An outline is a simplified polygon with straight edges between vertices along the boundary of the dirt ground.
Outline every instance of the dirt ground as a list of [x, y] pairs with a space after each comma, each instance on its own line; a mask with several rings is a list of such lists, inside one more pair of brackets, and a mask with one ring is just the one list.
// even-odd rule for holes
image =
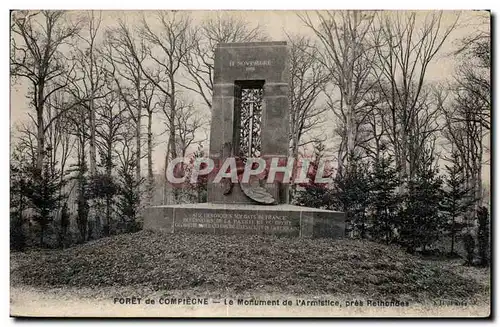
[[[368, 305], [368, 299], [359, 296], [322, 298], [313, 295], [295, 296], [265, 292], [249, 292], [238, 294], [208, 293], [195, 290], [164, 293], [145, 289], [103, 287], [98, 289], [86, 288], [81, 289], [61, 288], [44, 290], [28, 286], [19, 285], [11, 287], [11, 316], [60, 317], [206, 317], [472, 317], [488, 317], [490, 313], [489, 287], [490, 283], [489, 270], [462, 266], [459, 261], [443, 261], [437, 260], [434, 264], [452, 269], [464, 277], [471, 278], [485, 286], [485, 292], [469, 303], [449, 303], [446, 299], [429, 301], [425, 303], [413, 303], [408, 299], [409, 306], [405, 307]], [[160, 303], [160, 299], [174, 299], [208, 299], [208, 305], [176, 305]], [[238, 305], [238, 299], [278, 300], [278, 305]], [[339, 305], [314, 306], [298, 305], [297, 300], [322, 300], [339, 301]], [[135, 304], [119, 304], [128, 298], [133, 301], [132, 297], [136, 297]], [[156, 304], [146, 304], [146, 299], [154, 299]], [[284, 305], [284, 301], [291, 301], [292, 305]], [[358, 306], [362, 301], [364, 306]], [[229, 303], [233, 299], [233, 306]], [[141, 304], [137, 303], [139, 297]]]
[[[132, 289], [113, 290], [109, 293], [104, 289], [97, 292], [90, 290], [56, 289], [45, 291], [39, 290], [29, 287], [11, 287], [11, 316], [60, 317], [195, 317], [292, 317], [296, 316], [307, 317], [487, 317], [491, 311], [488, 303], [462, 303], [458, 305], [442, 303], [411, 304], [407, 307], [381, 307], [367, 306], [367, 300], [358, 298], [347, 299], [331, 298], [332, 301], [339, 301], [340, 305], [326, 306], [297, 306], [297, 299], [314, 300], [314, 296], [302, 297], [286, 296], [282, 294], [255, 294], [251, 297], [247, 295], [235, 296], [228, 298], [210, 298], [209, 294], [195, 296], [199, 299], [207, 298], [209, 305], [175, 305], [158, 303], [160, 298], [192, 298], [183, 292], [176, 292], [166, 297], [153, 293], [141, 297], [141, 303], [137, 304], [137, 297], [135, 300], [136, 304], [115, 304], [115, 298], [106, 294], [117, 293], [127, 294], [130, 298], [137, 293]], [[279, 305], [238, 305], [237, 299], [250, 299], [252, 298], [262, 300], [277, 300]], [[145, 304], [146, 299], [156, 299], [156, 304]], [[354, 300], [365, 302], [363, 306], [355, 306]], [[291, 301], [292, 305], [283, 305], [284, 300]], [[233, 305], [228, 304], [233, 300]], [[346, 306], [347, 302], [352, 306]]]

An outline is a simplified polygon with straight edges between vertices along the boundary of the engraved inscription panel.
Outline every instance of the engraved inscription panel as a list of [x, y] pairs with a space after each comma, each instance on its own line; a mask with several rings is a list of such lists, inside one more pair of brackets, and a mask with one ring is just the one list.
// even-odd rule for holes
[[287, 82], [288, 78], [288, 50], [285, 42], [265, 42], [257, 44], [220, 44], [215, 50], [216, 62], [215, 60], [214, 83], [230, 83], [236, 80], [249, 80], [262, 79], [268, 82]]
[[297, 234], [299, 230], [299, 220], [290, 219], [288, 215], [284, 214], [252, 213], [226, 212], [192, 212], [187, 214], [181, 219], [176, 219], [174, 224], [175, 229], [192, 229], [209, 232], [216, 230], [228, 230], [252, 233], [273, 234]]

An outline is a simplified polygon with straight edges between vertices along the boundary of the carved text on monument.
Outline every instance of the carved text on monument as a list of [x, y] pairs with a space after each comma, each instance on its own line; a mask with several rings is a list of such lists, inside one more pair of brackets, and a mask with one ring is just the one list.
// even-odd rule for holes
[[183, 218], [182, 222], [175, 222], [175, 227], [180, 228], [221, 228], [226, 229], [249, 230], [287, 232], [294, 232], [296, 229], [286, 215], [247, 214], [231, 213], [215, 213], [204, 212], [200, 213], [194, 213], [190, 216]]
[[270, 60], [261, 60], [241, 61], [231, 61], [233, 60], [229, 61], [229, 66], [232, 67], [247, 67], [266, 66], [270, 66], [272, 65], [272, 61]]

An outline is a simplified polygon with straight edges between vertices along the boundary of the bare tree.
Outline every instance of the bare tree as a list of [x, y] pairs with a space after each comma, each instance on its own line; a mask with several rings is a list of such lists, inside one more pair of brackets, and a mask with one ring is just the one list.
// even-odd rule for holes
[[288, 40], [290, 44], [290, 69], [291, 73], [290, 90], [291, 88], [290, 97], [291, 104], [290, 113], [290, 141], [291, 153], [295, 158], [298, 154], [298, 150], [301, 145], [303, 135], [318, 127], [324, 120], [324, 114], [327, 108], [321, 106], [317, 106], [316, 101], [329, 77], [328, 73], [323, 70], [323, 68], [311, 52], [315, 49], [310, 39], [303, 36], [289, 36]]
[[[325, 120], [325, 112], [329, 109], [325, 106], [321, 106], [317, 105], [317, 98], [324, 88], [325, 84], [328, 80], [329, 76], [322, 66], [311, 52], [315, 50], [314, 44], [309, 38], [302, 36], [288, 36], [288, 41], [290, 45], [290, 74], [291, 78], [290, 83], [290, 132], [289, 136], [290, 144], [290, 155], [294, 158], [296, 164], [299, 154], [299, 148], [312, 141], [303, 141], [304, 135], [320, 127]], [[290, 197], [292, 198], [295, 191], [296, 185], [292, 184], [290, 191]]]
[[[489, 133], [488, 125], [491, 123], [485, 117], [485, 104], [482, 99], [483, 95], [476, 92], [471, 88], [462, 88], [462, 81], [451, 84], [451, 93], [453, 97], [452, 101], [447, 104], [442, 104], [441, 108], [445, 118], [445, 127], [443, 131], [443, 135], [451, 146], [451, 149], [457, 152], [466, 182], [466, 187], [474, 192], [475, 205], [474, 209], [478, 209], [484, 199], [482, 173], [483, 165], [486, 163], [484, 154], [486, 148], [485, 141]], [[459, 77], [461, 72], [459, 69], [458, 73]]]
[[107, 175], [111, 176], [114, 163], [114, 155], [113, 150], [114, 146], [120, 137], [121, 129], [125, 120], [125, 114], [126, 108], [122, 100], [117, 93], [113, 92], [108, 94], [103, 100], [102, 105], [96, 112], [96, 142]]
[[385, 125], [384, 116], [386, 109], [380, 91], [375, 84], [365, 96], [365, 109], [362, 117], [356, 125], [356, 133], [358, 136], [356, 144], [363, 152], [362, 155], [371, 158], [374, 162], [378, 162], [387, 148], [387, 138], [385, 134]]
[[340, 101], [332, 101], [331, 94], [329, 103], [333, 105], [332, 110], [337, 111], [337, 116], [341, 118], [343, 126], [340, 130], [345, 134], [342, 143], [345, 147], [345, 153], [339, 157], [339, 169], [341, 169], [345, 158], [349, 164], [350, 157], [354, 154], [357, 139], [356, 130], [360, 122], [361, 111], [365, 106], [365, 96], [374, 84], [372, 71], [375, 52], [370, 37], [375, 15], [371, 12], [355, 11], [347, 11], [343, 12], [316, 12], [319, 20], [319, 26], [315, 25], [312, 19], [307, 15], [300, 17], [307, 27], [311, 29], [318, 38], [322, 46], [315, 52], [317, 58], [328, 71], [333, 82], [340, 92]]
[[111, 67], [111, 74], [114, 78], [117, 89], [125, 104], [135, 125], [136, 154], [135, 173], [137, 181], [141, 180], [141, 172], [142, 122], [143, 98], [144, 76], [144, 65], [148, 51], [144, 40], [135, 35], [128, 25], [120, 20], [118, 28], [108, 30], [107, 35], [108, 45], [105, 51], [105, 56]]
[[[384, 113], [386, 132], [395, 155], [397, 167], [401, 177], [407, 176], [411, 178], [417, 170], [416, 164], [422, 161], [423, 157], [416, 157], [425, 153], [424, 148], [430, 145], [422, 140], [432, 140], [433, 124], [436, 114], [435, 107], [430, 113], [425, 102], [428, 97], [427, 90], [425, 86], [425, 78], [429, 65], [457, 24], [458, 16], [449, 26], [442, 26], [442, 13], [417, 14], [413, 12], [390, 15], [379, 14], [377, 24], [376, 52], [377, 56], [376, 66], [381, 78], [377, 79], [387, 109]], [[417, 24], [417, 19], [423, 20], [422, 24]]]
[[85, 18], [86, 28], [78, 35], [84, 46], [79, 45], [74, 49], [78, 52], [79, 64], [83, 77], [82, 82], [83, 94], [85, 98], [85, 104], [89, 112], [89, 127], [90, 131], [89, 148], [90, 155], [89, 160], [89, 169], [92, 176], [96, 174], [96, 122], [95, 103], [97, 95], [104, 85], [104, 60], [98, 56], [98, 47], [97, 40], [102, 20], [102, 12], [97, 13], [93, 10], [86, 13]]
[[11, 14], [12, 25], [11, 60], [12, 76], [29, 79], [31, 86], [31, 104], [35, 110], [37, 135], [36, 167], [38, 172], [42, 172], [45, 147], [45, 133], [48, 127], [58, 116], [54, 117], [48, 122], [44, 122], [44, 114], [47, 100], [51, 95], [67, 86], [70, 80], [61, 50], [79, 31], [78, 25], [64, 19], [65, 15], [63, 11], [42, 11], [38, 12], [16, 11]]
[[[176, 146], [177, 147], [176, 152], [182, 157], [186, 157], [188, 153], [189, 147], [198, 146], [207, 139], [202, 136], [201, 131], [207, 122], [199, 114], [195, 109], [192, 103], [187, 103], [183, 101], [179, 101], [176, 114], [175, 131], [177, 141]], [[165, 97], [160, 103], [160, 107], [166, 118], [165, 129], [170, 135], [170, 118], [171, 112], [168, 108], [168, 101]], [[164, 176], [165, 178], [163, 187], [164, 201], [168, 192], [167, 187], [167, 169], [169, 162], [169, 150], [167, 147], [164, 163]], [[178, 193], [174, 192], [174, 200], [177, 200]], [[184, 166], [181, 166], [180, 173], [184, 172]]]
[[[160, 95], [163, 102], [163, 112], [168, 112], [167, 118], [168, 122], [168, 129], [169, 136], [168, 140], [166, 162], [169, 158], [175, 158], [178, 154], [178, 145], [176, 131], [177, 115], [182, 105], [178, 98], [181, 92], [178, 88], [179, 84], [179, 75], [182, 69], [182, 63], [193, 48], [194, 44], [190, 30], [192, 22], [190, 16], [184, 13], [159, 11], [154, 15], [154, 19], [147, 19], [143, 17], [141, 26], [139, 29], [140, 36], [147, 43], [149, 66], [141, 65], [142, 72], [148, 81], [154, 85]], [[177, 194], [174, 189], [174, 198], [177, 198]], [[151, 21], [158, 24], [150, 25]]]
[[[71, 105], [66, 99], [65, 91], [60, 90], [60, 91], [53, 93], [47, 100], [45, 113], [47, 122], [54, 121], [51, 124], [46, 124], [47, 127], [45, 144], [47, 145], [47, 150], [50, 161], [50, 166], [53, 167], [59, 165], [61, 173], [61, 185], [67, 167], [68, 161], [73, 152], [75, 146], [76, 140], [68, 131], [71, 127], [72, 123], [69, 117], [70, 111], [66, 110], [66, 106]], [[55, 121], [53, 117], [58, 117]], [[59, 192], [62, 193], [62, 188]]]
[[152, 156], [154, 147], [153, 140], [153, 115], [157, 112], [158, 106], [158, 100], [155, 94], [156, 87], [153, 83], [149, 82], [144, 84], [143, 92], [144, 102], [144, 107], [146, 111], [147, 117], [147, 170], [148, 192], [148, 200], [151, 201], [153, 195], [154, 187], [153, 160]]
[[205, 139], [200, 134], [201, 129], [208, 123], [196, 112], [192, 104], [181, 103], [176, 118], [177, 121], [176, 126], [176, 132], [178, 140], [178, 153], [183, 157], [185, 157], [189, 148], [194, 146], [197, 148]]
[[474, 215], [485, 199], [485, 195], [483, 191], [483, 165], [487, 164], [489, 156], [488, 138], [491, 127], [491, 79], [490, 75], [491, 65], [491, 59], [489, 19], [480, 22], [475, 33], [461, 40], [460, 47], [454, 54], [459, 56], [460, 62], [457, 68], [454, 81], [451, 85], [452, 102], [443, 108], [446, 119], [446, 126], [444, 135], [454, 149], [458, 152], [468, 189], [473, 190], [475, 202]]
[[191, 20], [188, 15], [175, 12], [157, 12], [155, 20], [160, 27], [153, 29], [145, 18], [143, 18], [140, 35], [149, 43], [149, 57], [152, 61], [159, 69], [149, 70], [142, 66], [142, 70], [147, 79], [157, 87], [158, 91], [164, 94], [168, 99], [169, 121], [169, 147], [171, 159], [177, 157], [177, 146], [175, 129], [176, 117], [179, 103], [177, 99], [178, 93], [177, 89], [178, 83], [178, 75], [181, 68], [181, 64], [189, 54], [194, 45], [190, 37], [189, 32], [191, 24]]
[[485, 129], [490, 130], [491, 126], [491, 48], [490, 22], [489, 17], [480, 21], [479, 25], [474, 25], [476, 31], [469, 36], [461, 40], [458, 50], [452, 54], [461, 57], [462, 63], [459, 67], [455, 79], [456, 87], [463, 93], [468, 93], [475, 98], [475, 100], [483, 108], [478, 116], [479, 121]]
[[137, 163], [136, 157], [138, 157], [137, 148], [134, 144], [135, 135], [134, 130], [135, 122], [130, 119], [126, 119], [126, 123], [123, 127], [120, 137], [117, 144], [114, 149], [118, 159], [118, 182], [119, 188], [117, 206], [118, 216], [120, 219], [118, 227], [123, 232], [134, 232], [140, 230], [140, 221], [139, 223], [141, 200], [140, 191], [143, 180], [141, 177], [138, 181], [134, 175], [135, 167]]
[[88, 195], [87, 158], [86, 151], [89, 137], [88, 128], [88, 122], [89, 118], [87, 114], [87, 108], [80, 104], [73, 106], [68, 116], [71, 122], [71, 128], [67, 131], [74, 136], [76, 140], [76, 163], [75, 167], [76, 175], [74, 178], [76, 186], [77, 208], [77, 224], [79, 232], [79, 238], [80, 242], [84, 242], [90, 238], [91, 230], [89, 220], [89, 211], [90, 207], [88, 203], [89, 196]]
[[[190, 103], [187, 104], [183, 103], [179, 106], [179, 110], [176, 117], [177, 121], [176, 126], [176, 131], [178, 143], [178, 153], [184, 158], [191, 156], [195, 152], [189, 153], [188, 151], [193, 148], [198, 149], [200, 146], [206, 139], [200, 132], [206, 122], [194, 109], [193, 105]], [[179, 173], [183, 175], [189, 174], [189, 167], [186, 167], [186, 163], [182, 161]], [[188, 195], [191, 190], [190, 186], [183, 185], [183, 193], [187, 190]], [[174, 197], [177, 195], [174, 191]]]
[[[103, 100], [96, 113], [96, 144], [99, 151], [102, 162], [105, 168], [105, 178], [100, 182], [104, 184], [106, 189], [104, 190], [105, 212], [104, 235], [110, 235], [112, 230], [111, 226], [113, 206], [113, 198], [117, 192], [115, 179], [112, 174], [113, 170], [116, 165], [116, 154], [115, 149], [122, 138], [123, 128], [128, 118], [126, 115], [127, 110], [122, 100], [117, 92], [109, 92]], [[108, 87], [113, 87], [112, 81], [109, 81]]]
[[29, 164], [34, 167], [36, 166], [37, 154], [37, 144], [36, 140], [37, 136], [36, 129], [36, 124], [23, 122], [24, 123], [19, 123], [14, 126], [13, 130], [15, 130], [17, 136], [15, 141], [16, 147], [23, 155], [26, 164]]

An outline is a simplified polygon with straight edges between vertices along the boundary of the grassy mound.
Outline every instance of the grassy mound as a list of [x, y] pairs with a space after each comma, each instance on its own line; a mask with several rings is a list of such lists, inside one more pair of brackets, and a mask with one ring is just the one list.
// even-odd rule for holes
[[390, 247], [366, 241], [259, 237], [255, 236], [178, 234], [166, 234], [158, 232], [142, 231], [138, 233], [106, 238], [64, 250], [49, 250], [15, 254], [11, 256], [11, 272], [13, 283], [44, 287], [61, 287], [130, 286], [145, 287], [157, 290], [185, 290], [193, 288], [211, 291], [230, 291], [239, 292], [256, 290], [292, 294], [384, 296], [384, 298], [405, 296], [414, 299], [444, 298], [451, 299], [468, 298], [480, 291], [481, 287], [473, 280], [469, 280], [410, 255], [395, 247]]

